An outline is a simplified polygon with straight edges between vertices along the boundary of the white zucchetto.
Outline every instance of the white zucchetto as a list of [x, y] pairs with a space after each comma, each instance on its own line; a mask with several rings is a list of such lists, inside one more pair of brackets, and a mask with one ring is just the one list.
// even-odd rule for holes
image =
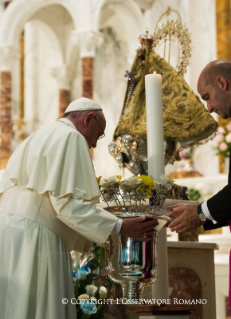
[[77, 99], [70, 103], [64, 113], [66, 113], [76, 111], [80, 111], [97, 110], [101, 110], [102, 112], [102, 109], [100, 105], [94, 101], [90, 99], [82, 97], [82, 98]]

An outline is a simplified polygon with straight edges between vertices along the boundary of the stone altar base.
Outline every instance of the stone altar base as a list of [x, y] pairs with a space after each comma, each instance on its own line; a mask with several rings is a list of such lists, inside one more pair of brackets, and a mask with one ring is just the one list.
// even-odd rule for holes
[[194, 307], [184, 306], [178, 307], [180, 306], [146, 306], [142, 305], [144, 306], [139, 306], [129, 307], [128, 311], [136, 313], [139, 319], [189, 319], [188, 315], [191, 315], [194, 309]]
[[[214, 254], [214, 250], [219, 248], [216, 244], [195, 242], [168, 242], [167, 243], [168, 254], [169, 286], [169, 294], [170, 304], [159, 308], [170, 309], [170, 306], [176, 310], [183, 307], [183, 309], [188, 309], [187, 306], [195, 310], [188, 314], [167, 314], [163, 312], [160, 314], [142, 316], [140, 319], [168, 319], [173, 318], [178, 319], [216, 319], [215, 285]], [[153, 306], [140, 306], [128, 304], [115, 304], [105, 308], [104, 319], [139, 319], [139, 315], [135, 312], [129, 311], [127, 310], [137, 307], [155, 307]], [[156, 285], [154, 284], [144, 289], [142, 295], [142, 299], [152, 299], [152, 289]], [[199, 300], [199, 304], [181, 304], [186, 300], [187, 303], [190, 300]]]
[[169, 286], [171, 292], [169, 298], [173, 299], [173, 304], [176, 305], [175, 300], [179, 303], [181, 299], [184, 300], [202, 300], [202, 304], [197, 304], [197, 309], [194, 314], [190, 315], [189, 319], [216, 319], [216, 310], [215, 285], [214, 249], [218, 249], [218, 245], [210, 243], [190, 242], [169, 242], [167, 243], [168, 251]]

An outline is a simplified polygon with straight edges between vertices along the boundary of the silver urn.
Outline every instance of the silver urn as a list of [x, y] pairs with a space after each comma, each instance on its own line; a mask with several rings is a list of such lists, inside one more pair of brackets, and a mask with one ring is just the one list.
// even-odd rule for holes
[[[111, 235], [106, 244], [106, 259], [108, 260], [109, 272], [109, 278], [115, 283], [120, 285], [122, 289], [123, 297], [124, 298], [136, 301], [141, 300], [141, 293], [143, 292], [144, 288], [154, 283], [158, 277], [157, 273], [158, 259], [158, 255], [157, 248], [159, 232], [167, 222], [171, 220], [169, 217], [163, 215], [157, 217], [159, 224], [151, 239], [153, 240], [146, 242], [141, 242], [131, 238], [120, 235]], [[140, 216], [140, 214], [130, 214], [124, 213], [119, 217], [122, 218]]]

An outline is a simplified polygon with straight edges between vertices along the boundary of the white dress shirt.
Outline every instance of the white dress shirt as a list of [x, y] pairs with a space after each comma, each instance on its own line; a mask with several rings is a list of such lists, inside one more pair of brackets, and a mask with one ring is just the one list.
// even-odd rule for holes
[[202, 211], [206, 217], [208, 219], [212, 221], [214, 223], [212, 224], [217, 224], [217, 221], [215, 220], [214, 219], [211, 215], [207, 205], [207, 202], [203, 202], [205, 203], [202, 203], [201, 207]]

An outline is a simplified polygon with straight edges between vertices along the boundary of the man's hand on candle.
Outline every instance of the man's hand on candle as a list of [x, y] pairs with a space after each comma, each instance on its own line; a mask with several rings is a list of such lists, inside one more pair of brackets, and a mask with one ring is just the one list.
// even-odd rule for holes
[[146, 242], [152, 240], [152, 236], [155, 232], [154, 227], [155, 227], [159, 224], [158, 223], [157, 219], [148, 217], [144, 215], [144, 216], [132, 218], [124, 218], [120, 232], [122, 234], [126, 236], [140, 241], [144, 241]]
[[168, 216], [174, 219], [168, 226], [171, 230], [172, 232], [175, 231], [178, 233], [188, 231], [197, 228], [202, 225], [203, 225], [203, 222], [199, 219], [197, 211], [197, 205], [199, 204], [192, 205], [194, 204], [179, 204], [172, 206], [168, 206], [167, 209], [168, 211], [172, 211], [174, 212], [169, 215]]

